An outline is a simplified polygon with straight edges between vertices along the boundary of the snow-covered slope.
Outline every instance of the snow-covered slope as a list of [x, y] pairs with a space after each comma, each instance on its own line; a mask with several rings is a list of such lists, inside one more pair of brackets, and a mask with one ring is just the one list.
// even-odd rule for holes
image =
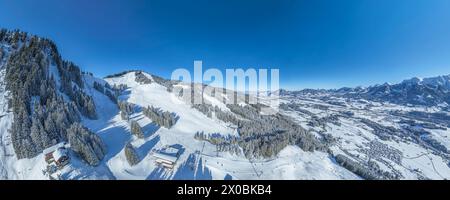
[[343, 155], [354, 162], [353, 166], [357, 165], [373, 173], [385, 174], [394, 179], [450, 179], [450, 173], [449, 145], [450, 139], [450, 113], [439, 107], [417, 106], [404, 106], [383, 102], [374, 102], [361, 99], [345, 98], [329, 93], [311, 93], [307, 94], [284, 95], [283, 113], [297, 119], [299, 123], [316, 133], [318, 137], [326, 137], [334, 142], [330, 148], [334, 155]]
[[[155, 82], [148, 84], [140, 84], [135, 81], [135, 72], [130, 72], [121, 76], [105, 79], [111, 85], [126, 84], [128, 87], [118, 99], [132, 103], [140, 107], [154, 106], [176, 113], [179, 117], [177, 123], [170, 129], [159, 127], [143, 116], [142, 112], [136, 112], [131, 116], [131, 120], [135, 120], [142, 126], [146, 136], [143, 140], [129, 134], [130, 128], [126, 121], [121, 119], [118, 112], [103, 119], [100, 123], [96, 121], [84, 121], [87, 126], [97, 131], [110, 149], [105, 160], [109, 168], [116, 178], [121, 179], [224, 179], [225, 177], [237, 179], [278, 179], [282, 177], [286, 179], [336, 179], [344, 178], [349, 179], [357, 177], [336, 164], [324, 153], [307, 153], [296, 147], [290, 146], [281, 152], [278, 158], [266, 160], [251, 161], [242, 156], [233, 155], [229, 153], [217, 152], [215, 145], [194, 139], [195, 132], [216, 133], [223, 135], [238, 135], [234, 127], [217, 119], [211, 119], [176, 97], [163, 86]], [[181, 147], [183, 152], [173, 170], [166, 170], [155, 165], [155, 159], [151, 155], [151, 151], [162, 148], [167, 145], [176, 145]], [[137, 165], [131, 166], [127, 163], [123, 148], [127, 142], [131, 142], [137, 150], [141, 160]], [[112, 103], [98, 98], [94, 98], [106, 105]], [[152, 75], [144, 74], [151, 79]], [[113, 113], [108, 108], [106, 112]], [[318, 167], [324, 170], [317, 171]], [[104, 113], [98, 108], [99, 113]], [[222, 107], [226, 105], [217, 105]]]
[[9, 170], [8, 171], [7, 157], [10, 156], [10, 150], [7, 137], [8, 137], [8, 129], [12, 120], [12, 113], [8, 113], [8, 105], [7, 98], [9, 94], [5, 87], [4, 76], [5, 78], [6, 69], [4, 66], [4, 60], [0, 60], [0, 179], [7, 179]]

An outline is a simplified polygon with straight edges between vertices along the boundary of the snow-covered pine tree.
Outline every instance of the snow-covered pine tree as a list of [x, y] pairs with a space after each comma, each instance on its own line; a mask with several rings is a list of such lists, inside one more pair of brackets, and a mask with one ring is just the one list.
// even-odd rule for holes
[[135, 149], [132, 145], [131, 143], [127, 143], [124, 150], [125, 152], [125, 156], [130, 166], [133, 166], [139, 163], [140, 161], [137, 153]]
[[136, 121], [132, 120], [130, 123], [131, 131], [131, 133], [139, 138], [143, 138], [145, 137], [141, 127]]
[[68, 140], [72, 149], [73, 150], [80, 155], [80, 157], [84, 160], [90, 165], [94, 166], [98, 165], [103, 158], [106, 153], [106, 148], [99, 136], [93, 133], [78, 123], [74, 123], [67, 131]]

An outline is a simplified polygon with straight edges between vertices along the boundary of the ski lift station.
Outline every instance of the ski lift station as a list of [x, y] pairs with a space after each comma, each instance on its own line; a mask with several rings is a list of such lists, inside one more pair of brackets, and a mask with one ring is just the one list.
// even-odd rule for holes
[[152, 156], [156, 159], [155, 162], [158, 165], [168, 169], [173, 169], [180, 155], [180, 149], [173, 146], [166, 146], [162, 148], [153, 152]]

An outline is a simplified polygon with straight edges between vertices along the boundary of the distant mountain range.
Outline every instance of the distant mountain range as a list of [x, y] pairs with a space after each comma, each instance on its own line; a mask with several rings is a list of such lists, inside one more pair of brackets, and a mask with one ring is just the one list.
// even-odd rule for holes
[[339, 96], [341, 97], [367, 99], [366, 100], [382, 102], [387, 102], [404, 105], [440, 106], [443, 107], [447, 107], [450, 103], [450, 75], [446, 75], [444, 76], [440, 76], [421, 79], [416, 77], [402, 81], [401, 83], [395, 84], [383, 83], [385, 84], [379, 84], [367, 87], [354, 87], [356, 88], [345, 87], [338, 89], [326, 90], [322, 89], [316, 90], [312, 89], [308, 89], [297, 91], [290, 91], [282, 90], [281, 95], [293, 95], [316, 94], [325, 94]]

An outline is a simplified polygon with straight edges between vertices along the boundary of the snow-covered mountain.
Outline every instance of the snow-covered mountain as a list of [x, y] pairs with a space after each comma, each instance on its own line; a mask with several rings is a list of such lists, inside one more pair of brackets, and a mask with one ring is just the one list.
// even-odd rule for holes
[[450, 75], [442, 76], [421, 79], [416, 77], [403, 81], [397, 84], [393, 84], [387, 83], [370, 86], [365, 88], [361, 87], [352, 88], [346, 87], [334, 90], [315, 90], [307, 89], [299, 91], [283, 91], [284, 94], [292, 95], [297, 94], [301, 95], [306, 94], [311, 94], [324, 93], [337, 96], [352, 98], [360, 98], [372, 101], [384, 102], [388, 102], [403, 105], [437, 106], [447, 107], [450, 103]]
[[450, 76], [440, 76], [438, 77], [421, 79], [417, 78], [413, 78], [402, 82], [398, 84], [388, 84], [378, 85], [370, 87], [363, 91], [357, 92], [353, 94], [348, 94], [351, 96], [357, 95], [355, 96], [361, 97], [372, 100], [386, 101], [399, 104], [424, 105], [428, 106], [447, 105], [450, 103]]
[[[0, 179], [222, 179], [446, 179], [450, 177], [449, 158], [449, 114], [439, 106], [419, 105], [409, 106], [394, 104], [384, 101], [341, 94], [365, 93], [375, 95], [393, 91], [391, 85], [379, 86], [375, 89], [363, 88], [351, 88], [338, 91], [316, 90], [293, 92], [282, 91], [281, 112], [275, 115], [261, 115], [259, 111], [265, 104], [267, 97], [259, 97], [260, 104], [250, 106], [246, 101], [248, 96], [214, 87], [214, 93], [205, 93], [203, 85], [168, 80], [142, 71], [129, 71], [101, 78], [80, 70], [76, 65], [61, 58], [52, 41], [20, 32], [0, 31]], [[448, 77], [433, 81], [425, 79], [414, 82], [412, 87], [435, 88], [448, 87]], [[178, 92], [178, 88], [197, 88], [191, 92], [193, 96], [202, 96], [202, 104], [192, 104], [191, 99], [182, 98]], [[223, 103], [231, 95], [237, 95], [237, 101], [234, 105]]]

